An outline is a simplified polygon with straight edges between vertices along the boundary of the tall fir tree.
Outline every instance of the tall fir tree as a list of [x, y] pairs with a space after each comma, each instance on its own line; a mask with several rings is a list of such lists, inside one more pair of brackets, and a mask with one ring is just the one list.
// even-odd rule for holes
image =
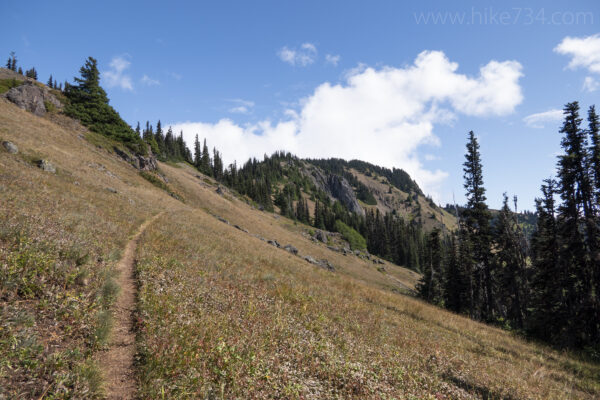
[[198, 134], [196, 134], [194, 144], [194, 163], [195, 167], [199, 170], [201, 169], [202, 153], [201, 146], [199, 140]]
[[478, 140], [471, 130], [468, 136], [466, 159], [463, 165], [467, 203], [461, 219], [463, 234], [462, 242], [469, 242], [464, 244], [462, 258], [469, 267], [472, 281], [471, 290], [472, 296], [470, 313], [477, 318], [493, 322], [495, 315], [494, 299], [495, 293], [494, 273], [491, 258], [491, 214], [487, 206], [483, 178], [482, 166]]

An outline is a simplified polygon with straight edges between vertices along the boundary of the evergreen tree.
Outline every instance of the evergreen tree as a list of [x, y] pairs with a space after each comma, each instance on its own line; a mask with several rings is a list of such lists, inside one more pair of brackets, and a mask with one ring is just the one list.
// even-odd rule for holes
[[65, 93], [69, 100], [65, 108], [66, 114], [81, 121], [81, 123], [93, 131], [116, 139], [125, 142], [133, 151], [143, 154], [147, 151], [146, 147], [128, 124], [123, 121], [118, 113], [109, 105], [109, 101], [105, 92], [100, 85], [100, 75], [97, 66], [97, 61], [90, 56], [86, 61], [85, 65], [80, 68], [81, 78], [75, 78], [75, 85], [70, 85], [66, 86]]
[[531, 316], [527, 324], [527, 328], [532, 335], [548, 341], [557, 336], [563, 319], [568, 317], [568, 310], [564, 302], [563, 284], [565, 271], [561, 267], [559, 261], [559, 243], [555, 201], [556, 187], [555, 180], [547, 179], [541, 187], [543, 198], [536, 201], [537, 226], [531, 240], [532, 254], [531, 299]]
[[162, 125], [160, 120], [159, 119], [156, 125], [155, 140], [157, 144], [159, 150], [157, 154], [160, 156], [158, 157], [166, 158], [166, 151], [165, 136], [162, 129]]
[[[8, 68], [14, 72], [17, 72], [17, 60], [16, 55], [14, 51], [13, 50], [10, 54], [9, 62], [7, 64], [7, 68]], [[22, 70], [19, 69], [20, 73], [22, 74]]]
[[506, 192], [503, 199], [503, 205], [494, 229], [495, 257], [499, 278], [498, 298], [502, 306], [501, 314], [505, 317], [512, 327], [523, 328], [526, 317], [526, 298], [528, 293], [526, 271], [527, 246], [526, 241], [518, 224], [515, 216], [509, 207]]
[[470, 269], [469, 273], [473, 281], [471, 285], [472, 300], [470, 301], [471, 315], [489, 321], [493, 320], [495, 315], [494, 298], [495, 285], [491, 257], [491, 215], [486, 204], [485, 189], [483, 185], [483, 175], [478, 140], [471, 130], [468, 137], [466, 159], [463, 170], [464, 174], [467, 203], [461, 219], [463, 235], [462, 239], [463, 245], [461, 257], [466, 267]]
[[428, 236], [425, 248], [426, 254], [423, 266], [423, 275], [417, 286], [417, 290], [420, 296], [425, 299], [434, 304], [443, 304], [442, 277], [443, 263], [442, 244], [440, 236], [440, 230], [435, 227]]
[[[22, 68], [20, 67], [19, 67], [17, 72], [21, 75], [24, 75], [23, 72]], [[12, 61], [15, 62], [15, 60]]]
[[137, 125], [135, 131], [137, 136], [140, 137], [141, 137], [141, 130], [139, 121], [138, 120]]
[[212, 176], [211, 160], [207, 143], [205, 138], [204, 140], [202, 154], [200, 171], [206, 175]]
[[196, 134], [194, 144], [194, 163], [195, 167], [199, 170], [201, 170], [202, 153], [201, 146], [199, 140], [198, 134]]
[[48, 87], [53, 88], [54, 88], [54, 83], [52, 75], [51, 74], [46, 84]]

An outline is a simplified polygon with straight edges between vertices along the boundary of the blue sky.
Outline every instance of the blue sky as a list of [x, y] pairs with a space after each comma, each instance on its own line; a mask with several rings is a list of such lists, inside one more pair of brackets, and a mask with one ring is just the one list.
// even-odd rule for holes
[[579, 100], [584, 109], [598, 101], [600, 90], [600, 46], [600, 3], [596, 1], [562, 2], [453, 2], [345, 1], [169, 2], [31, 2], [3, 1], [0, 8], [2, 15], [0, 56], [14, 50], [23, 68], [36, 67], [42, 82], [51, 74], [60, 81], [72, 80], [88, 55], [98, 59], [103, 83], [113, 105], [130, 124], [160, 119], [180, 130], [189, 141], [197, 132], [222, 151], [227, 162], [286, 148], [302, 156], [356, 158], [408, 170], [427, 192], [443, 203], [451, 201], [454, 193], [458, 202], [463, 202], [462, 165], [467, 131], [474, 130], [480, 140], [489, 205], [499, 207], [503, 191], [520, 196], [520, 207], [532, 209], [541, 181], [553, 173], [559, 142], [557, 111], [568, 101]]

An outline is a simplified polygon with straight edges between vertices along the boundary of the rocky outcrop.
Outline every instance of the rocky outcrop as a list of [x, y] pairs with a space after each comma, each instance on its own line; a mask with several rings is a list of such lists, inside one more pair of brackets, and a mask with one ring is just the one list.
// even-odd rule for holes
[[364, 211], [358, 202], [354, 190], [345, 178], [331, 174], [325, 174], [320, 168], [314, 168], [310, 170], [304, 169], [303, 172], [310, 177], [315, 185], [329, 195], [332, 200], [338, 200], [343, 204], [351, 211], [355, 212], [360, 215], [365, 215]]
[[26, 82], [9, 90], [4, 96], [19, 107], [32, 113], [38, 116], [43, 116], [48, 111], [46, 108], [46, 103], [50, 104], [58, 108], [63, 106], [58, 99], [46, 88], [41, 87], [32, 82]]
[[49, 161], [43, 159], [38, 162], [38, 167], [44, 171], [52, 173], [56, 173], [56, 169], [54, 165], [49, 162]]
[[145, 156], [137, 154], [131, 155], [115, 146], [113, 149], [118, 156], [132, 165], [137, 169], [143, 171], [157, 171], [158, 167], [156, 158], [149, 149], [149, 154]]
[[352, 212], [354, 212], [360, 215], [364, 215], [365, 213], [360, 204], [359, 204], [353, 189], [345, 178], [340, 177], [336, 175], [329, 175], [327, 181], [327, 186], [331, 194], [343, 204]]
[[294, 255], [298, 255], [298, 249], [291, 245], [292, 244], [288, 244], [284, 246], [283, 249]]
[[9, 141], [4, 141], [3, 140], [2, 145], [7, 152], [11, 154], [17, 154], [18, 152], [18, 148], [16, 145]]
[[327, 233], [324, 232], [320, 230], [317, 230], [314, 235], [313, 237], [316, 241], [320, 241], [326, 244], [328, 243], [328, 238]]

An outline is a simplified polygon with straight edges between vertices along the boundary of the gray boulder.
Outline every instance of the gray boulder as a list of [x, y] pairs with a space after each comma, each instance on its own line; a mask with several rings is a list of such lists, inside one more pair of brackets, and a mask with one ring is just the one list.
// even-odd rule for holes
[[318, 241], [322, 241], [320, 242], [326, 243], [328, 242], [328, 238], [326, 233], [320, 230], [317, 230], [314, 236], [314, 238]]
[[268, 240], [268, 243], [278, 248], [282, 247], [281, 246], [276, 240]]
[[292, 244], [288, 244], [283, 247], [284, 249], [292, 254], [297, 255], [298, 253], [298, 249], [291, 245]]
[[38, 167], [44, 171], [52, 173], [56, 173], [56, 169], [55, 166], [48, 161], [46, 160], [40, 160], [38, 163]]
[[118, 193], [117, 190], [111, 187], [107, 187], [106, 190], [114, 194]]
[[217, 217], [219, 221], [220, 221], [228, 225], [230, 224], [229, 221], [219, 216], [220, 217]]
[[46, 89], [38, 86], [32, 82], [25, 82], [25, 83], [9, 90], [6, 94], [6, 98], [21, 108], [30, 112], [38, 116], [42, 116], [47, 112], [45, 102], [50, 103], [57, 107], [62, 107], [60, 101]]
[[17, 154], [18, 152], [18, 148], [16, 145], [9, 141], [3, 141], [2, 144], [6, 151], [11, 154]]

